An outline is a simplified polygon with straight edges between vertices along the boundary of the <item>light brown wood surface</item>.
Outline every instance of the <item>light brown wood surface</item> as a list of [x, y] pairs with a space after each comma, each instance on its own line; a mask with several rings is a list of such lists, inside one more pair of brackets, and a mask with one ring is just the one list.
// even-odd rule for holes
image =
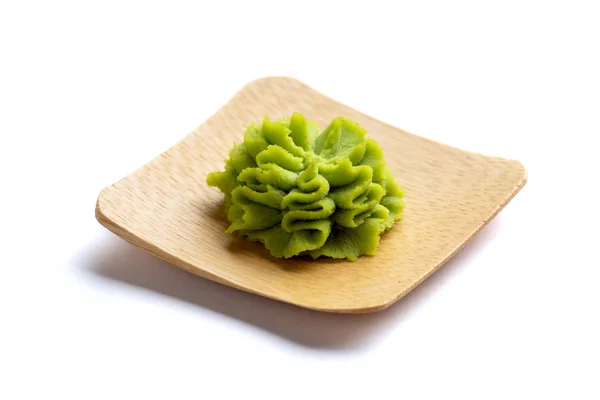
[[[243, 290], [300, 306], [330, 312], [357, 313], [381, 310], [397, 301], [444, 264], [508, 203], [526, 182], [526, 171], [520, 162], [470, 153], [419, 137], [374, 119], [335, 101], [294, 79], [282, 77], [269, 77], [250, 82], [209, 119], [181, 141], [147, 164], [101, 192], [96, 205], [96, 217], [101, 224], [124, 239], [178, 267], [205, 278]], [[393, 174], [406, 193], [406, 205], [403, 219], [383, 236], [375, 256], [362, 256], [355, 262], [324, 259], [278, 259], [271, 257], [261, 244], [223, 233], [227, 226], [222, 207], [223, 194], [205, 183], [207, 172], [222, 170], [232, 143], [242, 141], [244, 130], [251, 121], [260, 122], [265, 115], [275, 119], [291, 115], [295, 110], [324, 127], [336, 116], [348, 117], [365, 127], [369, 137], [379, 142]]]

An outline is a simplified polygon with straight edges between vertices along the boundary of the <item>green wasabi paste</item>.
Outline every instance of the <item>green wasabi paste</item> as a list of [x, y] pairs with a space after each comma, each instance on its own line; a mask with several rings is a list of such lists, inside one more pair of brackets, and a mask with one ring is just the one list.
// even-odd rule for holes
[[237, 232], [252, 241], [262, 242], [274, 257], [281, 258], [306, 255], [316, 258], [323, 256], [354, 261], [362, 254], [374, 255], [381, 236], [400, 218], [404, 207], [404, 192], [394, 180], [386, 164], [381, 147], [374, 140], [366, 138], [366, 131], [356, 123], [343, 117], [336, 117], [325, 130], [319, 134], [319, 126], [295, 112], [291, 117], [275, 122], [266, 117], [261, 125], [251, 124], [246, 130], [243, 143], [234, 145], [225, 164], [225, 171], [209, 173], [207, 183], [218, 188], [224, 193], [227, 219], [230, 223], [226, 233]]

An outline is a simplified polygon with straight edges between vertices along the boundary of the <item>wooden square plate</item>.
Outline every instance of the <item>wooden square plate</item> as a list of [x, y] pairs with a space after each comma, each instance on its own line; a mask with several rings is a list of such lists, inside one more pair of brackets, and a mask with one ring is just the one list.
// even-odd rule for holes
[[[246, 291], [303, 307], [329, 312], [360, 313], [382, 310], [397, 301], [439, 268], [458, 251], [507, 204], [526, 182], [526, 171], [520, 162], [471, 153], [413, 135], [374, 119], [335, 101], [294, 79], [283, 77], [269, 77], [250, 82], [210, 118], [181, 141], [145, 165], [101, 192], [96, 205], [96, 217], [101, 224], [125, 240], [178, 267], [205, 278]], [[233, 142], [240, 142], [250, 121], [260, 122], [265, 115], [275, 119], [292, 115], [296, 110], [324, 128], [335, 116], [343, 116], [358, 122], [381, 146], [393, 175], [406, 192], [406, 203], [403, 219], [383, 236], [375, 256], [362, 256], [355, 262], [325, 259], [278, 259], [271, 257], [262, 244], [250, 242], [224, 232], [228, 224], [224, 216], [221, 192], [207, 185], [205, 181], [208, 172], [222, 170]]]

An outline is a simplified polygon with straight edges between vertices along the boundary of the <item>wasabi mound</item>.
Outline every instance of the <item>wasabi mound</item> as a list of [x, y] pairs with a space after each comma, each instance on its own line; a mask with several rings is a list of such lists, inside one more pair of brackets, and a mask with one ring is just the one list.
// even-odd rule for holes
[[354, 261], [361, 255], [374, 255], [382, 235], [400, 219], [404, 206], [404, 192], [391, 175], [385, 161], [381, 147], [373, 140], [366, 138], [366, 131], [356, 123], [343, 117], [337, 117], [319, 135], [319, 127], [295, 112], [291, 117], [275, 122], [266, 117], [261, 125], [251, 124], [246, 130], [243, 143], [233, 145], [223, 172], [212, 172], [207, 177], [207, 183], [220, 189], [224, 194], [227, 219], [230, 223], [226, 233], [237, 232], [251, 241], [262, 242], [273, 257], [282, 258], [308, 255], [315, 259], [321, 256]]

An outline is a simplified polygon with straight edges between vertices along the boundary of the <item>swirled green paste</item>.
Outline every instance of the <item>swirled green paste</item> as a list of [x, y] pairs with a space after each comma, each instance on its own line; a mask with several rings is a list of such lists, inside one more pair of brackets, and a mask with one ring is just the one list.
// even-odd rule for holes
[[236, 144], [230, 152], [224, 171], [209, 173], [207, 183], [220, 189], [224, 194], [227, 219], [230, 223], [226, 233], [237, 232], [252, 241], [262, 242], [274, 257], [283, 258], [306, 255], [316, 258], [323, 256], [354, 261], [362, 254], [374, 255], [381, 237], [401, 216], [404, 205], [404, 193], [392, 176], [386, 164], [381, 147], [374, 140], [366, 138], [366, 131], [358, 124], [346, 118], [337, 117], [319, 135], [319, 127], [295, 112], [291, 117], [275, 122], [266, 117], [260, 125], [252, 124], [246, 130], [243, 143]]

